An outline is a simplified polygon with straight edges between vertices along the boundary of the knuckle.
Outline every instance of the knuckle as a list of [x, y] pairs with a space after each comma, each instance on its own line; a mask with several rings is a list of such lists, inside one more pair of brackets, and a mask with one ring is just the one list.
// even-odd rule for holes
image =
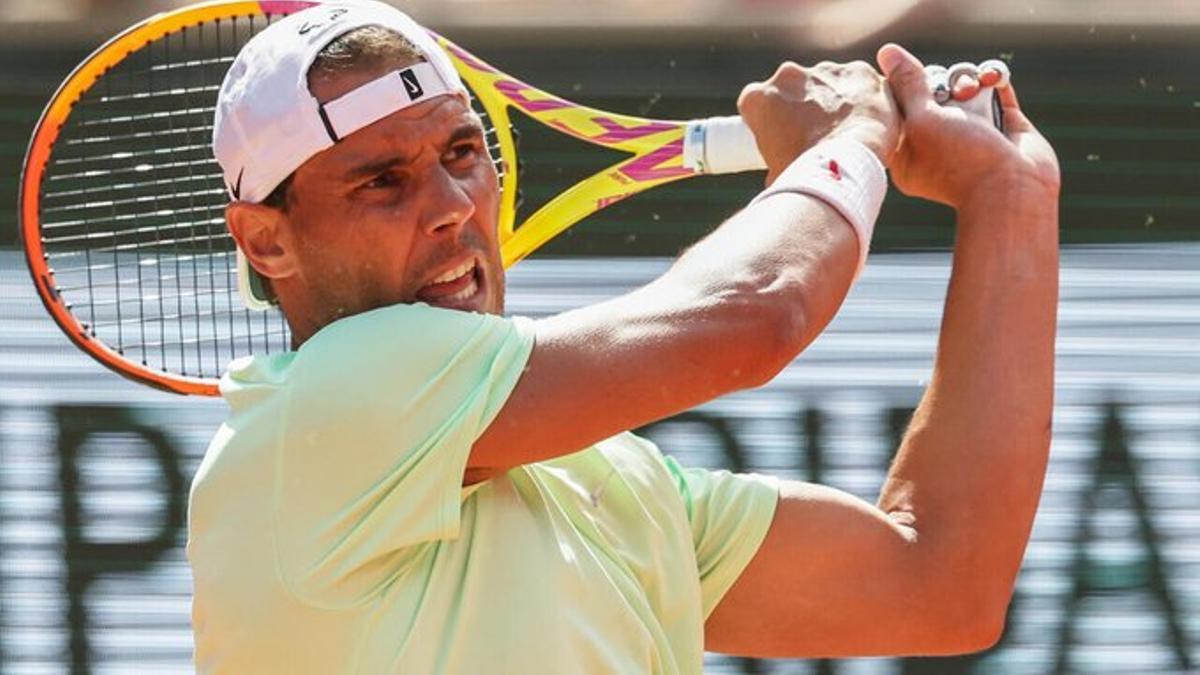
[[738, 97], [737, 102], [737, 106], [741, 112], [752, 111], [757, 108], [763, 96], [763, 84], [759, 82], [754, 82], [744, 86]]
[[773, 79], [784, 81], [792, 81], [805, 76], [805, 69], [797, 63], [790, 61], [784, 61], [778, 68]]

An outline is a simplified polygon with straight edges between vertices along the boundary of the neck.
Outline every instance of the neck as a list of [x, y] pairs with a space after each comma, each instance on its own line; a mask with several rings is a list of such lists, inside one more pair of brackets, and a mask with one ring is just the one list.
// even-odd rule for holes
[[296, 350], [324, 327], [342, 316], [336, 316], [325, 318], [323, 313], [317, 311], [307, 303], [285, 293], [279, 293], [279, 307], [285, 317], [291, 333], [291, 350]]

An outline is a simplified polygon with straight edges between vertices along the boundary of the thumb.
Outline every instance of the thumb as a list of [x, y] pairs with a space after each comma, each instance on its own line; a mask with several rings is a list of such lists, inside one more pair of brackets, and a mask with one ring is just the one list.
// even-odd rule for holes
[[907, 115], [928, 105], [933, 99], [927, 83], [923, 64], [912, 54], [898, 45], [890, 43], [883, 46], [877, 54], [877, 60], [881, 70], [886, 77], [902, 113]]

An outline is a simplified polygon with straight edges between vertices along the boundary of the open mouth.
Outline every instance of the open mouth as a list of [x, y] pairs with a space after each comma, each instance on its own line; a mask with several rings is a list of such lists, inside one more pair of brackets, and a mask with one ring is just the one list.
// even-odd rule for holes
[[435, 306], [454, 308], [464, 307], [479, 294], [482, 283], [482, 276], [476, 259], [472, 259], [440, 275], [417, 292], [417, 299]]

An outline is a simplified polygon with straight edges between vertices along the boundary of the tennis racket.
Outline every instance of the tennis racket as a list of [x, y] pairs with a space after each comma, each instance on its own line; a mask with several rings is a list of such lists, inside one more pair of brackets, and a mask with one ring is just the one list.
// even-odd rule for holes
[[[217, 395], [219, 376], [233, 358], [290, 349], [288, 325], [277, 309], [252, 313], [241, 304], [236, 281], [236, 249], [223, 220], [228, 197], [210, 147], [213, 113], [220, 84], [239, 50], [252, 36], [282, 16], [320, 4], [313, 0], [210, 1], [152, 17], [124, 31], [94, 52], [60, 86], [36, 126], [25, 160], [19, 206], [21, 240], [37, 293], [51, 316], [76, 346], [109, 368], [140, 383], [181, 394]], [[499, 232], [505, 266], [510, 266], [590, 214], [647, 189], [697, 175], [729, 173], [765, 168], [749, 130], [737, 116], [687, 122], [642, 119], [577, 105], [503, 73], [443, 37], [435, 36], [451, 57], [472, 94], [474, 108], [481, 115], [501, 182]], [[581, 141], [626, 153], [626, 158], [579, 181], [527, 215], [519, 210], [520, 165], [512, 111]]]

